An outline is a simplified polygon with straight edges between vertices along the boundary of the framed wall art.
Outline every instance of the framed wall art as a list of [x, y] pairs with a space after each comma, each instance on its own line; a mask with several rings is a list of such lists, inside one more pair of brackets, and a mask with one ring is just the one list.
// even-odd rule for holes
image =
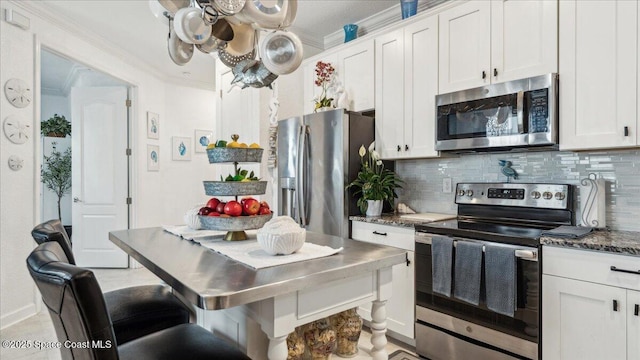
[[155, 113], [147, 111], [147, 138], [152, 139], [159, 139], [159, 115]]
[[147, 145], [147, 170], [150, 171], [159, 171], [159, 146], [157, 145]]
[[192, 150], [191, 145], [191, 139], [188, 137], [181, 137], [174, 136], [172, 139], [172, 160], [183, 161], [191, 161], [191, 154]]
[[195, 130], [194, 141], [194, 148], [195, 152], [200, 153], [205, 153], [207, 147], [212, 141], [213, 132], [210, 130]]

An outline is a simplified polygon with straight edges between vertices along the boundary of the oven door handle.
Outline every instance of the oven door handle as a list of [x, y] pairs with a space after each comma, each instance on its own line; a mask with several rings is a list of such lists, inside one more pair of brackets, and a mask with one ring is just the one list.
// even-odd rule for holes
[[[514, 249], [514, 256], [521, 259], [531, 261], [538, 261], [538, 249], [525, 249], [524, 250], [522, 246], [518, 246], [501, 244], [499, 245], [504, 246]], [[432, 241], [431, 240], [432, 236], [441, 236], [437, 235], [427, 234], [420, 232], [418, 236], [416, 236], [415, 242], [422, 244], [431, 245]], [[492, 242], [485, 241], [451, 237], [454, 241], [453, 243], [455, 248], [457, 241], [468, 241], [480, 243], [490, 243]], [[483, 245], [483, 252], [485, 251], [485, 247]]]

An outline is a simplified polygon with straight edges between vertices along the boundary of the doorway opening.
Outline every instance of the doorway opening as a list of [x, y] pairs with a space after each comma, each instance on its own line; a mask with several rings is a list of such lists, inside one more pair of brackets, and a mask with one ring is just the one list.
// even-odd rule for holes
[[[130, 101], [131, 86], [123, 81], [101, 72], [42, 46], [40, 54], [41, 109], [41, 144], [39, 156], [42, 164], [41, 180], [51, 179], [46, 174], [56, 167], [57, 175], [63, 175], [64, 179], [54, 179], [54, 183], [66, 183], [65, 191], [54, 191], [48, 181], [41, 181], [40, 206], [41, 222], [59, 218], [71, 236], [74, 255], [79, 266], [92, 267], [128, 267], [128, 256], [108, 240], [108, 231], [127, 228], [129, 223], [129, 157]], [[54, 135], [55, 131], [48, 131], [55, 126], [61, 127], [70, 126], [70, 132]]]

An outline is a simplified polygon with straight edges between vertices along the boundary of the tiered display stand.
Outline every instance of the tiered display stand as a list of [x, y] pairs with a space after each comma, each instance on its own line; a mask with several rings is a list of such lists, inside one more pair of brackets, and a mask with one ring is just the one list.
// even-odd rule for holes
[[[220, 216], [199, 216], [203, 228], [211, 230], [218, 230], [227, 231], [224, 240], [232, 241], [241, 240], [247, 240], [247, 235], [245, 230], [258, 229], [262, 227], [266, 222], [272, 218], [272, 214], [266, 215], [259, 215], [228, 217]], [[255, 195], [263, 195], [266, 190], [267, 181], [203, 181], [206, 195], [211, 196], [235, 196], [236, 201], [238, 201], [238, 196]], [[210, 164], [229, 163], [234, 163], [235, 176], [239, 174], [238, 163], [257, 163], [261, 162], [263, 151], [261, 148], [232, 148], [223, 147], [217, 148], [206, 149]]]

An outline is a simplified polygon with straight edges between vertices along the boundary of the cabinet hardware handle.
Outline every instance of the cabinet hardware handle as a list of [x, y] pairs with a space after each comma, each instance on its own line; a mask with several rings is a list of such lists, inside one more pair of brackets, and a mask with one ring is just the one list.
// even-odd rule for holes
[[617, 300], [613, 300], [613, 311], [616, 311], [617, 313], [618, 309], [618, 302]]
[[619, 269], [615, 266], [611, 266], [610, 269], [611, 271], [627, 273], [633, 274], [640, 275], [640, 270], [633, 270]]
[[409, 149], [409, 147], [406, 143], [405, 145], [405, 151], [408, 151]]
[[[408, 254], [405, 254], [406, 258], [406, 266], [410, 266], [411, 262], [408, 258]], [[637, 311], [638, 305], [636, 305], [636, 313]], [[637, 316], [637, 313], [636, 314]]]
[[399, 145], [397, 145], [397, 151], [400, 152], [401, 150], [401, 146]]
[[387, 233], [377, 232], [379, 231], [373, 231], [373, 234], [377, 235], [386, 236], [387, 236]]
[[482, 71], [482, 79], [486, 79], [486, 72], [484, 71]]
[[635, 304], [634, 309], [634, 315], [636, 316], [640, 316], [640, 306], [639, 304]]
[[626, 126], [624, 128], [624, 135], [625, 137], [629, 136], [629, 128], [630, 127]]
[[498, 73], [497, 68], [494, 68], [493, 71], [493, 76], [496, 77], [497, 77]]

